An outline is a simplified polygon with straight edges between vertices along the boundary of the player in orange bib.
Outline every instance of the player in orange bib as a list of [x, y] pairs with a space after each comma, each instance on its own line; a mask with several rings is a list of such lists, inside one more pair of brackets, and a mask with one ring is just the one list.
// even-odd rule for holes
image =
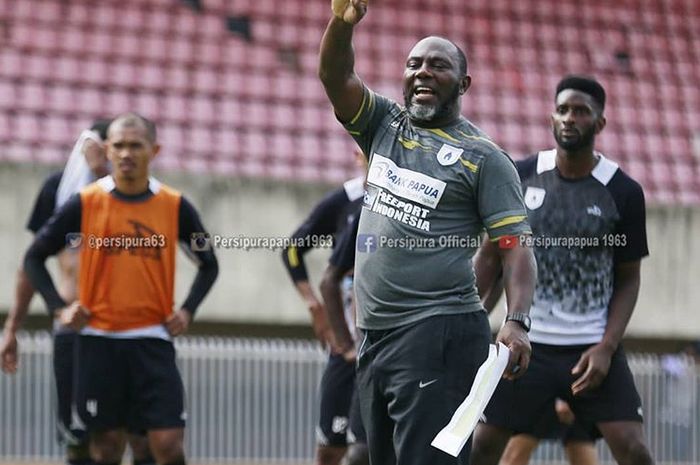
[[[88, 186], [66, 203], [37, 234], [25, 257], [25, 270], [33, 285], [46, 301], [49, 309], [62, 324], [80, 331], [78, 358], [79, 365], [74, 403], [74, 421], [85, 423], [90, 434], [91, 457], [97, 465], [118, 464], [123, 451], [126, 430], [146, 430], [154, 458], [160, 465], [180, 465], [185, 463], [183, 445], [185, 417], [183, 384], [176, 364], [172, 338], [186, 331], [195, 312], [215, 281], [219, 269], [213, 251], [191, 246], [191, 239], [205, 233], [197, 211], [181, 194], [149, 176], [149, 164], [159, 151], [154, 123], [138, 114], [125, 114], [115, 119], [109, 128], [106, 146], [114, 173]], [[65, 247], [80, 248], [79, 299], [68, 304], [59, 295], [45, 267], [45, 260]], [[198, 272], [187, 298], [178, 310], [173, 310], [174, 300], [175, 251], [177, 243], [184, 243], [188, 252], [196, 258]]]

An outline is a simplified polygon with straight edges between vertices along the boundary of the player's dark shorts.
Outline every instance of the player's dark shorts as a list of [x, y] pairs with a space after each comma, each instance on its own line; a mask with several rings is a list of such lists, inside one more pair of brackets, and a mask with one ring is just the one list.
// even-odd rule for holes
[[552, 409], [542, 414], [533, 425], [533, 429], [528, 433], [541, 440], [559, 440], [565, 444], [569, 442], [594, 442], [602, 436], [595, 424], [585, 424], [577, 418], [573, 424], [569, 425], [562, 423], [556, 413], [552, 405]]
[[359, 408], [352, 409], [355, 386], [355, 364], [347, 361], [340, 355], [331, 354], [322, 377], [320, 388], [320, 416], [319, 423], [316, 429], [317, 442], [319, 446], [342, 447], [353, 442], [364, 442], [364, 434], [359, 417]]
[[77, 354], [77, 341], [79, 336], [75, 333], [54, 334], [53, 345], [53, 364], [56, 388], [57, 410], [57, 429], [59, 442], [69, 446], [80, 446], [87, 442], [87, 433], [80, 421], [72, 413], [72, 404]]
[[529, 368], [522, 378], [515, 381], [501, 380], [485, 412], [486, 422], [493, 425], [504, 427], [516, 433], [539, 434], [536, 430], [537, 420], [545, 417], [554, 410], [555, 399], [559, 397], [569, 404], [576, 418], [588, 430], [598, 423], [617, 421], [642, 421], [642, 413], [641, 400], [635, 386], [624, 352], [621, 347], [613, 354], [608, 375], [599, 387], [591, 391], [574, 397], [571, 392], [571, 386], [576, 377], [570, 373], [583, 352], [592, 346], [557, 346], [533, 343], [533, 350]]
[[155, 338], [121, 339], [93, 336], [80, 336], [78, 353], [80, 366], [76, 396], [77, 410], [89, 431], [103, 431], [121, 428], [137, 431], [166, 428], [181, 428], [185, 426], [184, 387], [176, 364], [175, 349], [171, 342]]
[[464, 448], [457, 459], [431, 446], [432, 441], [439, 431], [447, 425], [458, 407], [467, 397], [478, 369], [487, 357], [491, 336], [487, 316], [483, 311], [473, 313], [431, 317], [414, 324], [388, 330], [366, 330], [360, 350], [357, 380], [363, 422], [365, 426], [371, 463], [389, 465], [399, 463], [403, 465], [451, 465], [468, 463], [470, 441]]

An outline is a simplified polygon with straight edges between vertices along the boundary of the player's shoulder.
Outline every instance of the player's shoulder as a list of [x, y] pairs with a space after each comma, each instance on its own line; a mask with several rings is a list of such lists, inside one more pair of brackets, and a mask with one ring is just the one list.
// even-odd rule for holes
[[540, 153], [528, 155], [524, 158], [514, 161], [518, 173], [521, 180], [525, 180], [530, 178], [534, 176], [537, 172], [537, 164]]
[[111, 193], [116, 187], [114, 180], [111, 175], [107, 175], [84, 187], [80, 191], [80, 195], [82, 198]]
[[461, 116], [458, 123], [448, 128], [430, 130], [450, 145], [450, 150], [459, 150], [461, 164], [470, 172], [476, 175], [487, 165], [501, 169], [512, 169], [513, 162], [509, 155], [481, 129], [467, 119]]
[[161, 194], [165, 196], [174, 197], [178, 198], [182, 197], [182, 193], [180, 191], [173, 187], [163, 183], [157, 179], [152, 176], [149, 180], [148, 189], [155, 195]]
[[347, 181], [343, 184], [343, 190], [349, 201], [352, 202], [362, 197], [363, 197], [365, 188], [364, 189], [365, 180], [365, 176], [358, 176], [358, 177], [351, 179]]
[[461, 117], [459, 122], [450, 132], [455, 132], [455, 138], [459, 140], [462, 146], [470, 152], [481, 157], [486, 157], [490, 156], [510, 158], [502, 148], [483, 130], [466, 118]]
[[345, 182], [342, 186], [333, 189], [325, 194], [317, 206], [317, 209], [332, 208], [342, 208], [343, 206], [351, 201], [346, 186], [347, 182], [351, 182], [352, 180]]
[[61, 179], [63, 175], [63, 169], [55, 172], [50, 173], [44, 180], [42, 184], [42, 190], [48, 191], [57, 192], [60, 184]]
[[644, 193], [643, 188], [640, 183], [633, 178], [618, 165], [616, 171], [611, 175], [609, 180], [606, 185], [614, 197], [618, 197], [627, 199], [634, 198], [644, 200]]
[[389, 97], [371, 89], [365, 85], [363, 98], [360, 109], [355, 119], [362, 114], [374, 114], [377, 110], [386, 116], [378, 120], [379, 126], [389, 126], [394, 121], [403, 117], [407, 117], [407, 113], [405, 108], [393, 99]]

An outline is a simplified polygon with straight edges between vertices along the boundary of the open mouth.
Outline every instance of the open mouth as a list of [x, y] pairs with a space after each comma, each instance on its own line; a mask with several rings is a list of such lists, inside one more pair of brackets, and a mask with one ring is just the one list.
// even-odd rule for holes
[[413, 91], [413, 96], [416, 101], [427, 101], [432, 100], [436, 97], [436, 93], [432, 88], [425, 86], [416, 86]]

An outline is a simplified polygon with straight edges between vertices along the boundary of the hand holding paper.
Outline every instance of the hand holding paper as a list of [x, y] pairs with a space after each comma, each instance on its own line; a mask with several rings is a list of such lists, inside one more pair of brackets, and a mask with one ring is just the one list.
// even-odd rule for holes
[[499, 341], [498, 346], [490, 344], [488, 357], [478, 370], [471, 390], [465, 400], [457, 409], [450, 421], [437, 435], [432, 442], [431, 445], [453, 456], [457, 457], [474, 430], [479, 419], [484, 411], [500, 380], [509, 361], [509, 349]]

